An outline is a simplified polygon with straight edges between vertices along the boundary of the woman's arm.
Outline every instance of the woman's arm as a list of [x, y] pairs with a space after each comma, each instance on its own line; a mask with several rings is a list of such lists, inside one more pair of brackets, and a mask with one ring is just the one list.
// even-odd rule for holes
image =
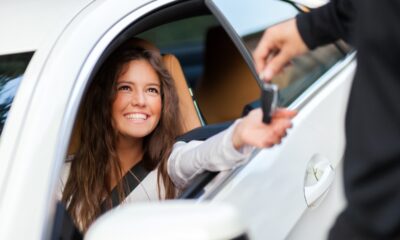
[[290, 119], [295, 115], [295, 112], [286, 110], [278, 110], [269, 125], [262, 123], [262, 113], [261, 109], [257, 109], [250, 112], [247, 116], [242, 119], [238, 120], [226, 130], [204, 141], [177, 142], [174, 146], [168, 161], [168, 173], [175, 184], [179, 189], [183, 189], [193, 178], [205, 170], [214, 171], [221, 171], [230, 169], [244, 163], [254, 147], [270, 147], [275, 144], [280, 143], [281, 139], [286, 133], [287, 128], [291, 127]]

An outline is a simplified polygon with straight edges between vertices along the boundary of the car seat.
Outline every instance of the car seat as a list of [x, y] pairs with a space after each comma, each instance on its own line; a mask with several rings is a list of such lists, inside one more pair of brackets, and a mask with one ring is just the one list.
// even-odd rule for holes
[[196, 100], [207, 124], [217, 123], [232, 120], [241, 116], [244, 106], [260, 97], [260, 89], [249, 68], [238, 50], [222, 27], [218, 26], [210, 29], [207, 33], [206, 37], [204, 61], [204, 72], [195, 90], [195, 94]]

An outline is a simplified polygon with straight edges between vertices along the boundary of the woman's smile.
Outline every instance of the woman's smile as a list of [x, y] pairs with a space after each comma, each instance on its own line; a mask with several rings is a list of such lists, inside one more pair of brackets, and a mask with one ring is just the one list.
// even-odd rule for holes
[[124, 115], [126, 116], [125, 117], [129, 120], [133, 120], [135, 122], [142, 122], [148, 119], [149, 117], [149, 115], [145, 113], [128, 113]]

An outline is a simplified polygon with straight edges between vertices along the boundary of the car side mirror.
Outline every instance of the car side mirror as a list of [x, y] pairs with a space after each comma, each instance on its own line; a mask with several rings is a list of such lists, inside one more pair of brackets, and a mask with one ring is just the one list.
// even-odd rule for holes
[[172, 201], [139, 203], [122, 205], [119, 207], [108, 212], [95, 221], [89, 229], [84, 239], [89, 240], [117, 239], [122, 240], [128, 239], [145, 240], [157, 240], [161, 239], [170, 240], [234, 240], [248, 240], [246, 229], [240, 219], [236, 209], [232, 206], [226, 203], [198, 202], [186, 200], [170, 200]]

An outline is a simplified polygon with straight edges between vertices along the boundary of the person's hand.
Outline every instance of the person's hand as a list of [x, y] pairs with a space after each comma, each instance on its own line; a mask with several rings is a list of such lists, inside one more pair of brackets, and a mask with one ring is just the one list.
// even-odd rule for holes
[[236, 126], [233, 132], [232, 138], [233, 146], [238, 150], [245, 145], [249, 145], [261, 148], [270, 147], [281, 142], [281, 140], [286, 134], [287, 129], [292, 127], [291, 120], [297, 113], [296, 111], [292, 111], [287, 109], [277, 109], [272, 117], [270, 124], [266, 124], [262, 122], [263, 113], [261, 109], [257, 108], [249, 112], [249, 114], [242, 119]]
[[297, 28], [295, 18], [271, 27], [265, 31], [253, 54], [256, 69], [264, 81], [269, 81], [277, 74], [282, 71], [283, 67], [288, 64], [291, 59], [296, 56], [305, 53], [308, 49], [300, 35]]

